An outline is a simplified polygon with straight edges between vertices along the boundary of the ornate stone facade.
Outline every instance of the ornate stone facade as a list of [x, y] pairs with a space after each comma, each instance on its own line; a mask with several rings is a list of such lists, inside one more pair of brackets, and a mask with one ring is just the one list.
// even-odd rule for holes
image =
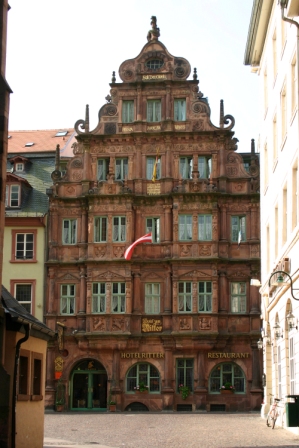
[[[49, 347], [48, 360], [47, 397], [49, 407], [53, 403], [55, 391], [54, 359], [60, 354], [64, 358], [62, 380], [65, 384], [68, 409], [106, 409], [112, 394], [119, 410], [134, 409], [144, 406], [151, 410], [179, 410], [183, 402], [179, 390], [179, 383], [185, 383], [191, 392], [185, 402], [189, 410], [211, 409], [224, 401], [219, 391], [220, 383], [230, 378], [236, 385], [236, 393], [225, 401], [226, 410], [244, 410], [257, 409], [261, 402], [260, 368], [256, 342], [259, 337], [260, 315], [257, 289], [250, 286], [250, 277], [260, 271], [259, 236], [259, 160], [253, 145], [249, 153], [237, 153], [237, 139], [233, 137], [234, 117], [224, 114], [224, 102], [220, 101], [220, 123], [218, 127], [211, 123], [209, 102], [199, 90], [196, 69], [191, 80], [187, 79], [192, 69], [186, 59], [172, 56], [160, 41], [156, 20], [152, 17], [152, 29], [148, 34], [148, 41], [138, 56], [121, 64], [118, 74], [123, 82], [117, 84], [114, 74], [106, 104], [100, 109], [98, 126], [93, 130], [89, 130], [89, 114], [87, 106], [85, 120], [79, 120], [75, 126], [78, 134], [73, 157], [68, 164], [66, 174], [62, 177], [59, 171], [59, 159], [53, 175], [53, 187], [50, 193], [48, 284], [46, 324], [56, 330], [58, 321], [63, 324], [62, 346]], [[152, 233], [153, 243], [136, 245], [130, 262], [124, 258], [125, 251], [132, 242], [148, 233]], [[247, 357], [237, 356], [226, 363], [211, 355], [214, 351], [232, 354], [249, 353]], [[134, 391], [140, 381], [148, 383], [149, 392], [144, 398], [136, 397]], [[88, 380], [84, 383], [82, 372]]]

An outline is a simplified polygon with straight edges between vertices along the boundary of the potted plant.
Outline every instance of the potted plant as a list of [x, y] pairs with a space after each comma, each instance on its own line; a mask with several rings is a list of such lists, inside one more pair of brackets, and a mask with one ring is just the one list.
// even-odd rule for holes
[[137, 392], [148, 392], [149, 387], [147, 385], [146, 386], [144, 382], [140, 382], [139, 385], [138, 384], [135, 388], [134, 386], [134, 390]]
[[111, 412], [115, 412], [116, 410], [116, 401], [112, 400], [110, 400], [109, 403], [109, 411]]
[[179, 390], [182, 396], [182, 400], [183, 398], [184, 400], [189, 396], [190, 392], [190, 388], [187, 386], [185, 386], [182, 384], [179, 385]]
[[226, 394], [230, 394], [234, 392], [235, 391], [235, 387], [230, 382], [226, 382], [220, 389], [220, 392], [225, 394], [226, 392]]
[[60, 412], [64, 410], [65, 400], [65, 388], [62, 382], [61, 383], [61, 379], [60, 378], [57, 384], [55, 399], [55, 410], [58, 412]]

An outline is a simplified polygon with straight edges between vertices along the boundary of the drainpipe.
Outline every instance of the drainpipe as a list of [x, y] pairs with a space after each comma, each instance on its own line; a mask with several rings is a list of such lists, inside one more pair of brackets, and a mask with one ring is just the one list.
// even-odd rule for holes
[[25, 336], [19, 340], [18, 341], [16, 345], [15, 358], [14, 368], [13, 385], [12, 409], [12, 416], [11, 437], [11, 448], [15, 448], [16, 425], [16, 413], [17, 391], [17, 377], [19, 360], [20, 354], [20, 350], [21, 344], [28, 340], [30, 331], [30, 324], [26, 325], [24, 325], [25, 329]]

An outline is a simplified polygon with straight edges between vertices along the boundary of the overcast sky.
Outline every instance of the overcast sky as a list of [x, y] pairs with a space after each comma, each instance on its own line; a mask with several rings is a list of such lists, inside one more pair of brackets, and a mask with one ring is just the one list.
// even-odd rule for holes
[[251, 73], [250, 67], [243, 64], [245, 50], [253, 0], [49, 0], [8, 0], [11, 8], [8, 14], [7, 80], [13, 92], [11, 96], [9, 130], [62, 129], [73, 126], [78, 119], [84, 119], [86, 103], [90, 105], [90, 128], [94, 129], [97, 124], [99, 110], [105, 102], [105, 96], [109, 93], [112, 71], [116, 72], [117, 82], [121, 82], [117, 71], [124, 60], [136, 57], [147, 42], [146, 36], [150, 26], [151, 15], [157, 16], [157, 24], [160, 29], [160, 40], [172, 55], [184, 57], [190, 62], [192, 69], [196, 66], [201, 90], [208, 98], [212, 113], [212, 122], [218, 127], [220, 98], [224, 100], [224, 112], [234, 116], [236, 123], [234, 130], [239, 141], [239, 151], [250, 151], [250, 140], [258, 137], [258, 118], [259, 108], [258, 75]]

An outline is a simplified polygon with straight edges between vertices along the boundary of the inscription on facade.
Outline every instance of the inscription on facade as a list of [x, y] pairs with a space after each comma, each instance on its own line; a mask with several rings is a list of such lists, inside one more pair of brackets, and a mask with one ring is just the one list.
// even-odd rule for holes
[[228, 359], [245, 358], [249, 358], [250, 353], [222, 353], [212, 352], [208, 352], [208, 358], [219, 359], [224, 358]]
[[121, 358], [126, 359], [132, 359], [130, 358], [138, 359], [157, 358], [164, 358], [164, 353], [133, 353], [121, 352], [120, 355]]
[[161, 131], [161, 126], [159, 125], [155, 125], [157, 126], [149, 126], [147, 127], [147, 131]]
[[175, 125], [174, 128], [175, 126], [175, 130], [185, 130], [186, 128], [186, 126], [184, 125]]
[[167, 79], [167, 76], [162, 74], [158, 75], [143, 75], [142, 80], [152, 80]]
[[143, 333], [150, 332], [162, 332], [163, 328], [161, 319], [153, 319], [143, 318], [142, 321], [142, 325], [141, 330]]
[[122, 130], [122, 132], [133, 132], [133, 127], [123, 127]]
[[150, 195], [159, 195], [161, 190], [160, 185], [161, 184], [148, 184], [147, 187], [147, 194]]

